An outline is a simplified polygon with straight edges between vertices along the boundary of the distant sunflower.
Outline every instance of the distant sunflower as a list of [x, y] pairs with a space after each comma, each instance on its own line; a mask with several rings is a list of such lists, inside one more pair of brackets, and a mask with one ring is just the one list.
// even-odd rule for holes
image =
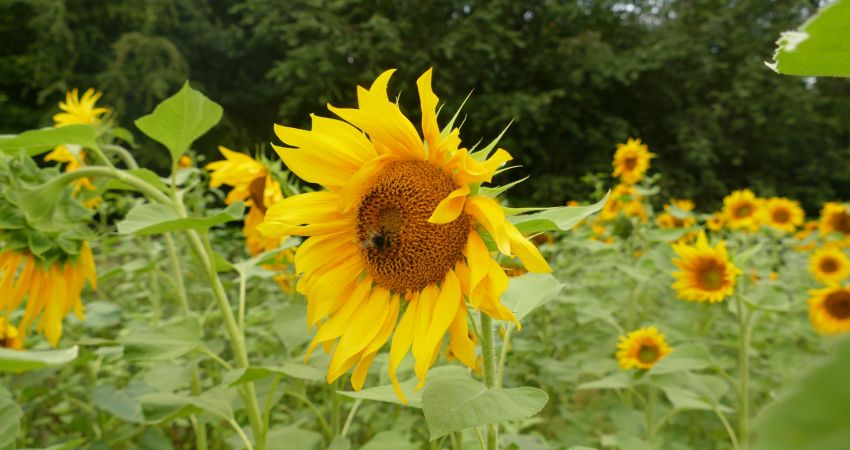
[[640, 139], [635, 139], [629, 138], [625, 144], [618, 144], [612, 163], [614, 168], [613, 175], [620, 178], [623, 183], [630, 184], [636, 183], [642, 179], [649, 166], [649, 162], [655, 155], [649, 152], [647, 146], [641, 143]]
[[660, 360], [665, 357], [671, 352], [671, 348], [667, 343], [663, 334], [662, 335], [656, 327], [652, 326], [632, 331], [626, 336], [620, 336], [616, 355], [622, 369], [626, 370], [631, 369], [650, 369]]
[[0, 296], [0, 310], [4, 310], [8, 313], [16, 309], [26, 296], [24, 315], [19, 325], [20, 330], [26, 331], [38, 318], [37, 330], [45, 335], [52, 346], [56, 346], [62, 334], [62, 321], [72, 309], [78, 318], [84, 318], [81, 294], [86, 280], [92, 288], [96, 288], [96, 274], [93, 256], [88, 243], [84, 241], [77, 259], [63, 262], [56, 261], [49, 263], [37, 259], [29, 253], [10, 250], [0, 252], [0, 290], [4, 295]]
[[689, 228], [695, 224], [696, 220], [691, 213], [696, 205], [690, 200], [671, 199], [669, 204], [664, 206], [665, 212], [658, 215], [657, 222], [661, 228]]
[[797, 201], [782, 197], [773, 197], [764, 201], [763, 205], [760, 211], [761, 215], [761, 222], [777, 230], [793, 233], [797, 227], [803, 224], [805, 217], [805, 213]]
[[3, 348], [15, 350], [19, 350], [23, 349], [23, 340], [18, 328], [14, 326], [8, 318], [0, 316], [0, 348]]
[[816, 331], [822, 334], [829, 335], [839, 334], [850, 331], [850, 288], [844, 287], [834, 286], [815, 290], [810, 290], [809, 309], [810, 320]]
[[707, 218], [705, 225], [709, 230], [714, 231], [718, 231], [722, 230], [725, 224], [725, 219], [722, 213], [715, 213]]
[[440, 131], [436, 113], [439, 100], [431, 88], [432, 70], [428, 70], [416, 81], [421, 102], [423, 139], [387, 93], [387, 84], [394, 70], [383, 72], [368, 89], [357, 87], [359, 108], [328, 108], [343, 120], [312, 116], [312, 131], [275, 125], [277, 137], [292, 147], [274, 147], [287, 167], [305, 181], [323, 186], [325, 190], [292, 196], [270, 207], [260, 231], [269, 236], [300, 235], [309, 237], [299, 248], [295, 256], [296, 272], [303, 273], [296, 290], [306, 295], [308, 323], [319, 328], [308, 350], [322, 343], [328, 351], [336, 341], [326, 377], [331, 383], [354, 366], [351, 382], [355, 389], [361, 389], [372, 360], [388, 339], [392, 336], [388, 367], [390, 378], [400, 399], [405, 400], [395, 373], [405, 355], [412, 350], [420, 388], [443, 345], [444, 334], [449, 333], [452, 353], [467, 366], [474, 367], [474, 343], [469, 339], [466, 298], [472, 307], [499, 320], [517, 321], [513, 313], [499, 301], [509, 279], [479, 234], [479, 227], [485, 229], [502, 255], [517, 256], [530, 272], [552, 271], [537, 249], [508, 219], [497, 199], [478, 193], [478, 184], [491, 181], [500, 166], [512, 158], [503, 148], [491, 155], [460, 148], [459, 129]]
[[822, 208], [820, 222], [820, 234], [825, 235], [831, 233], [841, 233], [845, 238], [850, 237], [850, 211], [844, 204], [836, 202], [826, 202]]
[[210, 186], [214, 188], [226, 185], [232, 188], [224, 200], [227, 205], [240, 200], [252, 198], [251, 188], [253, 183], [263, 183], [268, 172], [264, 165], [249, 155], [231, 150], [223, 146], [219, 146], [219, 151], [226, 159], [209, 163], [205, 167], [210, 173]]
[[608, 199], [600, 212], [600, 219], [609, 221], [617, 218], [620, 213], [632, 217], [636, 217], [644, 221], [647, 219], [646, 211], [643, 205], [643, 198], [633, 186], [621, 183], [614, 187], [610, 193]]
[[723, 211], [727, 224], [730, 229], [744, 229], [752, 231], [757, 230], [759, 225], [758, 216], [760, 201], [753, 192], [748, 189], [734, 191], [723, 200]]
[[672, 273], [676, 280], [673, 285], [679, 297], [684, 300], [702, 302], [720, 302], [733, 293], [737, 277], [742, 272], [729, 260], [724, 241], [719, 242], [713, 247], [709, 246], [705, 235], [702, 231], [698, 236], [695, 245], [679, 244], [673, 244], [673, 249], [680, 258], [672, 260], [680, 271]]
[[842, 281], [850, 275], [850, 260], [842, 250], [835, 246], [827, 246], [815, 251], [811, 256], [809, 262], [809, 269], [813, 276], [819, 281], [828, 284], [830, 284]]
[[177, 166], [181, 169], [191, 168], [194, 164], [194, 163], [193, 159], [189, 156], [184, 154], [179, 158]]

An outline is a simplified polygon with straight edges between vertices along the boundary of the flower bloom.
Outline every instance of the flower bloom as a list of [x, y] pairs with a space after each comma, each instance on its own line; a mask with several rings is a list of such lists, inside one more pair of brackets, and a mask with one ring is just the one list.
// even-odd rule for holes
[[700, 302], [720, 302], [733, 293], [737, 277], [742, 272], [729, 260], [725, 244], [722, 240], [713, 247], [709, 246], [705, 235], [702, 231], [698, 236], [695, 245], [682, 244], [673, 244], [673, 248], [679, 259], [672, 260], [679, 270], [673, 273], [675, 280], [673, 287], [681, 299]]
[[811, 296], [808, 303], [810, 320], [816, 331], [822, 334], [831, 335], [847, 332], [850, 328], [850, 289], [846, 287], [834, 286], [830, 287], [808, 291]]
[[656, 327], [652, 326], [633, 331], [624, 336], [620, 336], [616, 356], [622, 369], [626, 370], [631, 369], [650, 369], [660, 360], [665, 357], [671, 352], [671, 348], [667, 343], [663, 334], [659, 332]]
[[618, 144], [613, 160], [612, 164], [614, 168], [613, 176], [620, 178], [623, 183], [628, 184], [634, 184], [641, 180], [649, 167], [649, 162], [655, 155], [649, 152], [647, 146], [641, 143], [640, 139], [635, 139], [629, 138], [625, 144]]

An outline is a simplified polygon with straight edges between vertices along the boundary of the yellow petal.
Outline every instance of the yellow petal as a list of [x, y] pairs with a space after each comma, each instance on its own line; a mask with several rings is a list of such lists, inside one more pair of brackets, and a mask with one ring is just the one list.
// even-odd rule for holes
[[438, 224], [446, 224], [451, 222], [458, 218], [462, 212], [466, 198], [470, 191], [469, 186], [465, 184], [460, 187], [450, 192], [446, 198], [441, 200], [428, 220], [428, 222]]
[[469, 289], [472, 290], [484, 279], [489, 270], [491, 257], [486, 245], [480, 236], [476, 231], [471, 231], [467, 240], [466, 255], [470, 274]]
[[337, 338], [343, 334], [349, 325], [351, 317], [361, 308], [368, 298], [372, 287], [372, 281], [371, 277], [367, 277], [359, 283], [337, 312], [330, 317], [325, 323], [319, 325], [318, 330], [307, 350], [305, 358], [305, 362], [307, 361], [317, 345]]
[[437, 161], [442, 160], [442, 155], [435, 154], [440, 148], [440, 130], [437, 122], [436, 111], [439, 100], [432, 90], [432, 69], [430, 68], [416, 81], [420, 99], [422, 118], [422, 128], [424, 137], [428, 147], [428, 159]]
[[342, 363], [366, 348], [371, 341], [379, 334], [381, 328], [374, 325], [384, 323], [390, 311], [390, 292], [380, 287], [374, 287], [368, 300], [360, 311], [351, 318], [351, 322], [341, 337], [329, 365], [328, 378], [330, 382], [343, 374]]
[[388, 164], [399, 159], [397, 155], [383, 155], [369, 161], [362, 166], [342, 187], [339, 194], [338, 210], [342, 213], [348, 213], [355, 205], [363, 193], [367, 180], [380, 171]]
[[301, 244], [296, 251], [295, 258], [295, 268], [297, 273], [312, 272], [318, 268], [329, 263], [329, 261], [340, 259], [346, 260], [355, 256], [359, 251], [358, 245], [354, 242], [355, 236], [351, 231], [346, 231], [330, 234], [310, 237]]
[[467, 213], [471, 214], [478, 222], [482, 224], [492, 237], [500, 252], [506, 255], [511, 255], [510, 242], [504, 230], [504, 226], [505, 218], [503, 209], [496, 201], [488, 197], [480, 196], [468, 196], [466, 202], [464, 209]]
[[395, 330], [392, 339], [389, 358], [388, 371], [395, 393], [402, 403], [407, 404], [407, 400], [401, 389], [399, 382], [397, 378], [396, 371], [401, 362], [407, 354], [412, 344], [414, 326], [417, 319], [418, 302], [419, 298], [414, 298], [408, 302], [407, 309]]
[[333, 270], [323, 271], [324, 275], [315, 280], [307, 294], [308, 298], [307, 315], [309, 326], [313, 326], [322, 318], [338, 310], [353, 289], [355, 284], [364, 270], [363, 262], [358, 256], [345, 261]]
[[511, 244], [511, 249], [522, 262], [525, 267], [529, 272], [544, 273], [553, 272], [548, 263], [543, 257], [535, 245], [522, 235], [516, 227], [508, 221], [504, 221], [504, 230]]
[[467, 306], [462, 300], [459, 305], [450, 327], [450, 347], [452, 352], [462, 363], [471, 368], [475, 368], [475, 345], [469, 336], [467, 316]]
[[339, 195], [333, 192], [321, 191], [301, 194], [286, 198], [273, 205], [267, 210], [264, 222], [258, 225], [257, 229], [267, 237], [278, 237], [290, 235], [296, 235], [309, 236], [339, 232], [353, 229], [353, 216], [340, 214], [337, 210]]
[[443, 338], [457, 312], [457, 306], [462, 300], [459, 281], [453, 270], [449, 270], [444, 280], [434, 306], [431, 320], [423, 341], [423, 354], [427, 357], [416, 360], [415, 369], [417, 374], [421, 374], [416, 390], [424, 386], [427, 373], [440, 349]]

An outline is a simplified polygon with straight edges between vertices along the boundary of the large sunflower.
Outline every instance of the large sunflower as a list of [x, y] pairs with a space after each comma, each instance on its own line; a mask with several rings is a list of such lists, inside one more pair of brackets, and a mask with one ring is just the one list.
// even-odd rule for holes
[[835, 245], [824, 247], [815, 251], [811, 256], [809, 262], [809, 269], [812, 274], [817, 280], [827, 284], [830, 284], [842, 281], [850, 275], [850, 260], [842, 250]]
[[705, 235], [702, 231], [698, 236], [695, 245], [679, 244], [673, 244], [673, 249], [680, 258], [672, 260], [679, 270], [673, 274], [676, 280], [673, 285], [680, 299], [691, 301], [706, 302], [720, 302], [733, 293], [736, 281], [736, 276], [742, 272], [729, 260], [724, 241], [719, 242], [713, 247], [709, 246]]
[[380, 74], [369, 89], [357, 87], [359, 108], [328, 108], [345, 121], [313, 116], [311, 131], [275, 125], [276, 136], [291, 147], [274, 147], [288, 168], [305, 181], [323, 186], [324, 190], [289, 197], [271, 207], [259, 229], [268, 236], [300, 235], [309, 237], [299, 248], [295, 257], [296, 271], [303, 274], [296, 289], [307, 296], [309, 326], [319, 325], [309, 351], [322, 342], [328, 350], [336, 340], [327, 375], [330, 383], [355, 366], [351, 385], [360, 390], [373, 358], [393, 333], [389, 359], [389, 374], [398, 396], [404, 400], [395, 371], [409, 350], [415, 358], [414, 370], [422, 386], [448, 331], [452, 353], [467, 366], [474, 367], [474, 343], [469, 339], [466, 298], [472, 307], [496, 319], [516, 321], [514, 314], [499, 301], [508, 284], [508, 277], [491, 254], [480, 233], [484, 229], [501, 254], [518, 257], [530, 272], [547, 272], [551, 270], [537, 249], [508, 219], [497, 199], [477, 193], [480, 183], [490, 181], [500, 166], [512, 158], [505, 150], [471, 152], [461, 147], [458, 128], [441, 133], [437, 120], [438, 99], [431, 87], [432, 70], [428, 70], [416, 81], [421, 102], [423, 139], [386, 92], [393, 69]]
[[614, 168], [613, 175], [620, 178], [623, 183], [630, 184], [636, 183], [642, 179], [649, 166], [649, 162], [655, 155], [649, 152], [647, 146], [641, 143], [640, 139], [635, 139], [629, 138], [625, 144], [618, 144], [613, 160], [612, 164]]
[[850, 331], [850, 288], [844, 287], [834, 286], [825, 288], [809, 291], [810, 296], [809, 303], [809, 314], [811, 322], [816, 331], [822, 334], [831, 335], [838, 334]]
[[48, 262], [37, 259], [31, 253], [12, 250], [0, 251], [0, 293], [0, 310], [5, 310], [7, 314], [16, 309], [26, 296], [24, 315], [18, 327], [25, 332], [38, 318], [37, 327], [38, 331], [44, 333], [51, 345], [56, 346], [62, 334], [62, 322], [66, 315], [73, 310], [78, 318], [84, 318], [81, 294], [86, 280], [92, 288], [96, 288], [96, 275], [94, 261], [89, 245], [84, 241], [80, 248], [78, 257], [74, 260]]
[[753, 192], [748, 189], [734, 191], [723, 199], [723, 211], [728, 226], [732, 229], [744, 229], [754, 231], [759, 228], [758, 215], [760, 201]]
[[616, 355], [622, 369], [626, 370], [635, 368], [640, 369], [651, 369], [658, 361], [666, 356], [671, 352], [671, 348], [667, 343], [663, 334], [660, 333], [656, 327], [652, 326], [633, 331], [624, 336], [620, 336], [617, 348], [618, 350]]
[[805, 217], [805, 213], [797, 201], [782, 197], [773, 197], [764, 201], [764, 203], [760, 211], [761, 215], [761, 222], [777, 230], [793, 233], [797, 227], [803, 224]]
[[850, 236], [850, 211], [844, 204], [836, 202], [826, 202], [822, 209], [819, 229], [821, 234], [824, 235], [831, 233], [841, 233], [845, 238]]

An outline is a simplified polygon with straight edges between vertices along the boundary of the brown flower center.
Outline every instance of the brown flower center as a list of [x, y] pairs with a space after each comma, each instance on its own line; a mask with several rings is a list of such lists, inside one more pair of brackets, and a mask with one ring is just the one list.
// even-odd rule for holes
[[789, 222], [791, 218], [790, 212], [786, 209], [782, 208], [772, 210], [772, 218], [775, 223], [784, 224]]
[[651, 364], [655, 362], [658, 358], [660, 353], [658, 348], [656, 345], [649, 343], [642, 343], [637, 352], [637, 359], [641, 362], [645, 364]]
[[845, 212], [839, 212], [832, 215], [830, 222], [833, 229], [844, 234], [850, 234], [850, 216]]
[[266, 210], [266, 206], [264, 202], [264, 196], [265, 190], [266, 180], [265, 176], [261, 176], [256, 178], [250, 183], [249, 188], [250, 197], [255, 208], [264, 213]]
[[752, 205], [748, 204], [743, 204], [738, 206], [735, 210], [735, 217], [739, 219], [749, 217], [753, 211]]
[[367, 186], [358, 206], [356, 228], [361, 247], [361, 253], [370, 274], [378, 285], [395, 292], [417, 291], [429, 284], [442, 281], [449, 270], [463, 258], [463, 253], [471, 227], [470, 219], [464, 213], [448, 224], [434, 224], [427, 221], [436, 207], [455, 187], [450, 177], [429, 163], [422, 161], [402, 161], [391, 163], [367, 182]]
[[699, 283], [701, 288], [705, 290], [714, 291], [721, 289], [723, 285], [723, 276], [725, 267], [716, 261], [709, 261], [699, 270]]
[[820, 267], [821, 271], [825, 273], [833, 273], [837, 271], [838, 267], [838, 262], [833, 258], [829, 257], [825, 257], [821, 260]]
[[834, 318], [842, 320], [850, 319], [850, 293], [845, 289], [841, 289], [828, 294], [825, 300], [824, 305], [827, 312]]
[[637, 165], [638, 161], [637, 157], [633, 156], [630, 156], [625, 159], [623, 163], [626, 170], [630, 171], [634, 170]]

